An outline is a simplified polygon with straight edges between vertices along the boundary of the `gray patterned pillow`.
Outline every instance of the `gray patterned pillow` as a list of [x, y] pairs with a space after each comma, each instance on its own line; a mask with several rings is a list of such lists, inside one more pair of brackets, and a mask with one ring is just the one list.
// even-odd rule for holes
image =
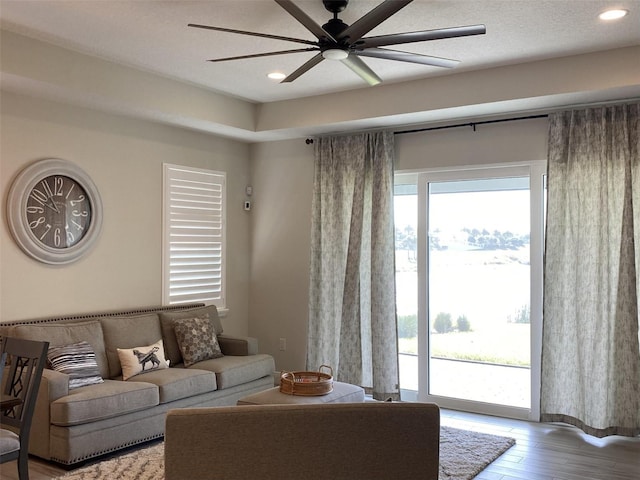
[[50, 347], [47, 356], [52, 369], [65, 374], [69, 375], [69, 389], [72, 389], [93, 384], [104, 383], [97, 364], [96, 355], [89, 343], [83, 341], [78, 343], [64, 346]]
[[215, 305], [206, 305], [208, 306], [199, 307], [183, 310], [167, 312], [159, 312], [160, 320], [167, 361], [169, 359], [172, 365], [176, 365], [182, 363], [182, 358], [174, 329], [174, 322], [177, 320], [199, 317], [204, 319], [208, 319], [212, 322], [212, 326], [216, 335], [221, 335], [223, 331], [222, 325]]
[[174, 329], [185, 367], [188, 367], [198, 362], [209, 359], [218, 358], [223, 356], [217, 338], [210, 321], [199, 317], [177, 320], [174, 323]]

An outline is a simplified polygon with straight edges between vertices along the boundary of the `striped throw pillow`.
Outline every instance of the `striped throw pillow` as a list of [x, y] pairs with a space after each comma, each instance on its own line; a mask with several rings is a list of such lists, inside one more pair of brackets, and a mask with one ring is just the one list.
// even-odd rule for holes
[[69, 388], [72, 389], [94, 384], [103, 383], [97, 363], [95, 353], [88, 342], [85, 341], [65, 346], [50, 347], [48, 353], [48, 360], [52, 370], [69, 375]]

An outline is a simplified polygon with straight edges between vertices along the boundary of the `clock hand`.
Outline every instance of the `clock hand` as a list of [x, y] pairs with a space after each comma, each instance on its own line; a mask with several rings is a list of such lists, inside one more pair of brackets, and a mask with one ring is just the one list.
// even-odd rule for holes
[[49, 203], [45, 203], [43, 204], [57, 213], [61, 213], [60, 212], [55, 202], [50, 197], [51, 201], [51, 206]]

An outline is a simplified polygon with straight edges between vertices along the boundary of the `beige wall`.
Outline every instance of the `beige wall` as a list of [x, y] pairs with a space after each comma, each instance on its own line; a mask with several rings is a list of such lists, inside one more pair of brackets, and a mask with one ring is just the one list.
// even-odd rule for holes
[[[1, 115], [0, 186], [2, 194], [2, 223], [0, 227], [0, 321], [161, 304], [162, 163], [173, 163], [225, 171], [228, 179], [227, 271], [229, 316], [224, 322], [227, 333], [248, 334], [249, 238], [250, 219], [242, 209], [245, 185], [249, 183], [249, 146], [243, 143], [172, 127], [120, 117], [2, 91]], [[49, 157], [62, 158], [78, 164], [89, 174], [99, 189], [104, 207], [104, 219], [102, 233], [93, 249], [78, 261], [66, 266], [50, 266], [31, 259], [18, 248], [8, 229], [5, 210], [8, 189], [15, 175], [30, 162]]]
[[[259, 338], [261, 349], [275, 356], [277, 370], [301, 370], [306, 368], [306, 338], [308, 314], [308, 303], [310, 231], [310, 216], [313, 181], [313, 147], [306, 145], [303, 139], [298, 140], [258, 144], [252, 148], [252, 178], [255, 194], [255, 206], [252, 212], [252, 238], [250, 332]], [[547, 119], [538, 119], [478, 126], [475, 132], [468, 127], [396, 136], [396, 171], [449, 166], [477, 165], [546, 159], [547, 131]], [[278, 351], [278, 340], [282, 337], [287, 339], [287, 350]]]
[[470, 127], [464, 127], [419, 133], [396, 135], [396, 170], [407, 170], [456, 166], [479, 165], [527, 161], [545, 160], [547, 156], [547, 118], [478, 125], [475, 131]]
[[[252, 148], [252, 179], [254, 190], [254, 206], [252, 212], [252, 240], [250, 318], [250, 333], [259, 339], [260, 349], [274, 355], [277, 370], [299, 370], [304, 367], [306, 352], [306, 330], [308, 315], [310, 220], [313, 176], [313, 146], [305, 144], [303, 139], [257, 144]], [[279, 351], [279, 338], [286, 338], [286, 351]]]
[[[242, 138], [265, 138], [258, 134], [287, 135], [308, 131], [336, 131], [418, 121], [430, 122], [510, 111], [526, 111], [584, 102], [606, 101], [637, 96], [638, 63], [628, 60], [637, 58], [637, 47], [464, 73], [325, 96], [255, 105], [118, 65], [2, 31], [2, 66], [0, 176], [2, 208], [0, 231], [0, 321], [157, 304], [161, 303], [161, 163], [175, 163], [226, 171], [228, 175], [227, 275], [229, 316], [225, 321], [226, 332], [258, 336], [262, 351], [274, 354], [278, 369], [289, 370], [305, 368], [311, 196], [313, 177], [313, 147], [305, 144], [304, 138], [252, 145], [142, 120], [126, 119], [116, 113]], [[71, 160], [87, 170], [100, 190], [105, 209], [104, 229], [94, 249], [78, 262], [60, 268], [41, 264], [22, 254], [9, 234], [4, 210], [9, 182], [27, 164], [48, 156]], [[534, 120], [461, 128], [396, 136], [397, 170], [535, 160], [546, 158], [546, 120]], [[252, 212], [242, 211], [246, 184], [254, 185]], [[66, 104], [16, 94], [46, 95]], [[103, 109], [111, 114], [70, 106], [74, 104]], [[287, 350], [278, 350], [278, 339], [286, 338]]]
[[[38, 263], [22, 253], [11, 238], [3, 211], [0, 233], [0, 321], [5, 321], [51, 315], [159, 304], [161, 300], [161, 202], [162, 162], [175, 163], [226, 171], [228, 175], [228, 245], [227, 270], [229, 315], [224, 321], [226, 332], [258, 337], [261, 351], [275, 355], [277, 370], [299, 370], [305, 368], [308, 307], [310, 220], [313, 177], [313, 148], [302, 139], [248, 145], [222, 138], [3, 92], [1, 110], [0, 186], [4, 211], [10, 181], [25, 165], [40, 158], [57, 157], [74, 161], [89, 173], [100, 190], [105, 209], [103, 233], [89, 255], [68, 266], [56, 267]], [[452, 165], [490, 164], [546, 158], [546, 119], [477, 126], [475, 133], [470, 127], [396, 136], [397, 171]], [[245, 185], [253, 185], [252, 212], [242, 211]], [[286, 350], [279, 351], [279, 338], [286, 338]]]

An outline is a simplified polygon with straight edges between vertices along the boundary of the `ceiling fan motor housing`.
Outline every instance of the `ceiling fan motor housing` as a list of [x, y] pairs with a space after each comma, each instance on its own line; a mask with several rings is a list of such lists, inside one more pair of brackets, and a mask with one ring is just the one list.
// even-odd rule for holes
[[347, 6], [349, 2], [348, 0], [323, 0], [324, 5], [327, 10], [335, 14], [343, 11]]
[[[323, 0], [323, 3], [326, 9], [334, 14], [334, 17], [321, 27], [323, 30], [333, 37], [333, 39], [337, 39], [342, 32], [348, 28], [347, 24], [337, 17], [337, 14], [345, 9], [348, 4], [348, 0]], [[319, 46], [322, 53], [328, 50], [338, 49], [346, 51], [349, 50], [348, 37], [337, 43], [325, 38], [319, 38]]]
[[348, 28], [348, 25], [341, 20], [342, 19], [334, 18], [328, 21], [327, 23], [322, 26], [323, 30], [330, 34], [336, 40], [342, 32]]

